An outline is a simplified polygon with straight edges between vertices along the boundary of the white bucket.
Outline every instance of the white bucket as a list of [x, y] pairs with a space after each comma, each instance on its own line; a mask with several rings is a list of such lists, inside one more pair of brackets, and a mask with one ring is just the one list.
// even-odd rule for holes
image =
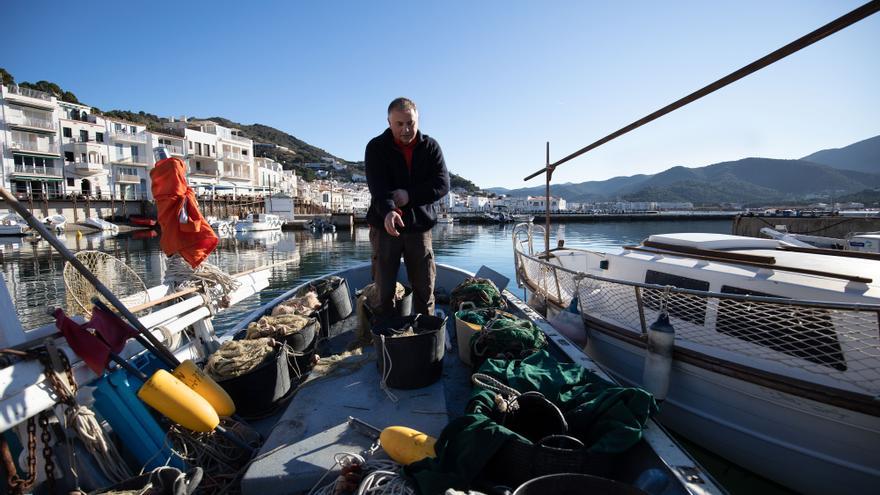
[[[459, 319], [456, 311], [455, 319], [456, 337], [458, 348], [458, 353], [460, 360], [468, 366], [472, 365], [471, 357], [470, 338], [482, 328], [478, 325], [474, 324]], [[459, 311], [477, 309], [473, 302], [465, 301], [460, 304]]]

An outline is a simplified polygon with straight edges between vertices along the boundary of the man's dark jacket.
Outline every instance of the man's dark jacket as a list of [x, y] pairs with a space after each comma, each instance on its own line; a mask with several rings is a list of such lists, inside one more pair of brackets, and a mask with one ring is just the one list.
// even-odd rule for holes
[[368, 224], [384, 231], [384, 219], [389, 212], [395, 209], [392, 192], [397, 189], [405, 189], [409, 196], [409, 203], [401, 208], [404, 227], [397, 230], [404, 233], [418, 233], [427, 231], [435, 225], [437, 219], [433, 204], [447, 194], [450, 186], [449, 177], [441, 149], [436, 140], [420, 132], [416, 136], [417, 143], [413, 151], [411, 172], [407, 167], [403, 153], [395, 144], [390, 128], [367, 143], [365, 155], [365, 166], [368, 185], [371, 195], [371, 202], [367, 215]]

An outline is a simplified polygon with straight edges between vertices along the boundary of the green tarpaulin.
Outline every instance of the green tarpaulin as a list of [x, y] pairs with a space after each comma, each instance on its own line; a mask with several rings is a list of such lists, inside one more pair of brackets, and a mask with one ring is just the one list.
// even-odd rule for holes
[[[643, 429], [649, 418], [658, 411], [652, 395], [642, 389], [617, 386], [576, 364], [558, 362], [547, 351], [540, 351], [521, 361], [488, 360], [478, 369], [521, 392], [538, 391], [560, 408], [569, 424], [569, 434], [581, 440], [590, 453], [601, 454], [620, 453], [630, 448], [641, 439]], [[423, 495], [442, 493], [448, 488], [467, 489], [491, 459], [509, 439], [516, 438], [531, 443], [526, 439], [492, 420], [495, 393], [475, 387], [465, 415], [450, 422], [439, 437], [436, 446], [437, 457], [418, 462], [406, 468], [406, 473], [414, 479]]]

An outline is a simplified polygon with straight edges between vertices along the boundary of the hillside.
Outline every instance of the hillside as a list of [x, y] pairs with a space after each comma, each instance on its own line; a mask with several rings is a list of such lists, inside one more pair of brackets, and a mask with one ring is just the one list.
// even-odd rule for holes
[[824, 150], [816, 152], [803, 158], [803, 160], [830, 166], [835, 168], [859, 171], [869, 173], [880, 173], [880, 136], [876, 136], [841, 148]]
[[[625, 200], [632, 201], [688, 201], [698, 204], [715, 204], [723, 202], [747, 202], [800, 201], [808, 198], [838, 196], [855, 193], [880, 186], [880, 166], [863, 165], [862, 160], [871, 160], [873, 156], [880, 156], [880, 136], [837, 150], [828, 150], [810, 155], [812, 160], [784, 160], [761, 158], [749, 158], [694, 168], [676, 166], [654, 175], [638, 175], [627, 177], [617, 177], [603, 181], [592, 181], [576, 184], [571, 183], [551, 185], [551, 193], [576, 202]], [[509, 190], [491, 188], [494, 192], [513, 196], [544, 195], [544, 184], [531, 187]], [[835, 167], [828, 163], [817, 163], [818, 159], [839, 164], [846, 162], [851, 168]]]

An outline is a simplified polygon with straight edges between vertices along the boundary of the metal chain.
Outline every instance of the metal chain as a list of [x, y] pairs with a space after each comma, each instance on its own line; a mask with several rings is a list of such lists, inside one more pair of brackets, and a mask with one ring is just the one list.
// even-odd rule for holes
[[36, 422], [34, 417], [30, 417], [27, 422], [28, 444], [28, 470], [24, 478], [18, 476], [17, 469], [5, 437], [0, 437], [0, 454], [4, 467], [7, 472], [7, 485], [9, 489], [9, 493], [16, 494], [22, 494], [28, 491], [34, 483], [36, 476]]
[[49, 411], [44, 411], [39, 414], [39, 420], [41, 431], [41, 439], [43, 443], [43, 454], [45, 465], [46, 482], [50, 493], [55, 493], [55, 466], [52, 459], [53, 451], [51, 445], [51, 435], [49, 423]]

